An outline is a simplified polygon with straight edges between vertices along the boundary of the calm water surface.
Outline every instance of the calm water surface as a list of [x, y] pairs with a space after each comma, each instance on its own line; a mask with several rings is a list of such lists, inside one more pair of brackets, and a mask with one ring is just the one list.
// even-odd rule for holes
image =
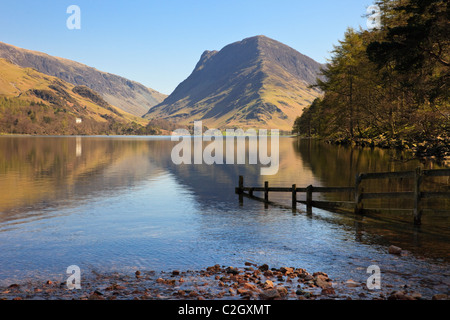
[[[380, 265], [383, 283], [406, 284], [424, 294], [448, 292], [450, 281], [450, 214], [424, 215], [421, 228], [413, 227], [411, 214], [356, 217], [351, 214], [340, 214], [314, 209], [312, 215], [271, 207], [265, 209], [261, 203], [246, 198], [242, 207], [234, 193], [239, 174], [245, 176], [245, 185], [262, 186], [266, 179], [273, 186], [352, 186], [356, 172], [376, 172], [413, 169], [419, 166], [426, 168], [441, 168], [435, 164], [401, 160], [401, 155], [378, 149], [352, 149], [292, 138], [280, 138], [280, 170], [276, 176], [260, 177], [260, 167], [253, 165], [173, 165], [170, 156], [174, 143], [168, 137], [0, 137], [0, 285], [31, 280], [66, 279], [65, 269], [72, 264], [79, 265], [84, 276], [92, 272], [131, 272], [138, 269], [147, 270], [199, 269], [215, 264], [241, 266], [247, 261], [274, 267], [289, 266], [305, 268], [310, 272], [321, 271], [328, 273], [332, 279], [345, 281], [349, 279], [364, 282], [369, 275], [365, 272], [369, 265]], [[410, 181], [390, 181], [370, 188], [397, 191], [408, 189]], [[409, 255], [401, 257], [386, 254], [388, 246], [393, 244], [409, 251]], [[426, 182], [428, 187], [449, 190], [449, 182], [446, 178]], [[428, 204], [441, 209], [450, 207], [448, 198]], [[289, 195], [271, 195], [271, 200], [289, 204]], [[401, 207], [408, 207], [409, 203], [397, 203]]]

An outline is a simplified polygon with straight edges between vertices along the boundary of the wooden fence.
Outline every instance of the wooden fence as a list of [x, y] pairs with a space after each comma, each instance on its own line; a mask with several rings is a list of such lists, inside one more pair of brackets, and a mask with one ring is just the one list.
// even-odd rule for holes
[[[410, 199], [414, 205], [412, 211], [414, 218], [414, 224], [420, 225], [423, 211], [435, 211], [432, 209], [426, 209], [421, 207], [421, 200], [431, 198], [450, 199], [450, 191], [436, 192], [422, 191], [421, 186], [424, 178], [429, 177], [440, 177], [445, 176], [450, 177], [450, 169], [428, 170], [422, 170], [420, 167], [413, 171], [370, 173], [357, 173], [354, 187], [315, 187], [311, 185], [307, 187], [297, 187], [295, 183], [290, 187], [269, 187], [269, 181], [264, 182], [264, 187], [245, 187], [243, 176], [239, 176], [239, 186], [235, 189], [241, 203], [244, 195], [257, 200], [261, 200], [267, 204], [276, 204], [268, 200], [270, 192], [281, 193], [279, 192], [291, 193], [292, 202], [291, 207], [293, 211], [297, 211], [297, 203], [301, 203], [305, 204], [308, 212], [314, 207], [340, 212], [353, 212], [357, 214], [362, 214], [371, 212], [394, 211], [403, 211], [411, 209], [385, 208], [364, 208], [364, 200], [371, 199]], [[363, 184], [364, 180], [373, 180], [375, 179], [412, 179], [413, 183], [413, 190], [409, 191], [395, 192], [365, 192]], [[313, 193], [350, 193], [354, 194], [354, 201], [321, 201], [313, 200]], [[306, 193], [306, 200], [298, 200], [297, 193]], [[254, 195], [255, 192], [264, 192], [264, 198], [259, 198]]]

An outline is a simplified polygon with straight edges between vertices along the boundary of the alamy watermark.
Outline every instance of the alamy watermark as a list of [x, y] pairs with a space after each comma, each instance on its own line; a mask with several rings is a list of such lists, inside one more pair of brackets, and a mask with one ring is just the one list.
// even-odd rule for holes
[[377, 5], [372, 5], [368, 7], [366, 13], [367, 11], [368, 17], [366, 23], [368, 30], [369, 30], [381, 29], [381, 11], [379, 6]]
[[80, 268], [76, 265], [72, 265], [67, 268], [66, 273], [71, 276], [69, 276], [66, 281], [67, 288], [70, 290], [77, 289], [81, 289], [81, 272]]
[[[172, 162], [177, 165], [184, 164], [206, 164], [210, 165], [215, 164], [246, 164], [246, 141], [248, 138], [248, 164], [254, 165], [259, 164], [267, 167], [261, 167], [260, 175], [274, 175], [278, 172], [279, 166], [279, 129], [272, 129], [269, 137], [267, 129], [260, 129], [258, 133], [255, 129], [249, 129], [245, 131], [241, 129], [227, 129], [224, 136], [220, 130], [216, 129], [211, 129], [203, 133], [202, 121], [194, 121], [194, 135], [191, 135], [187, 129], [177, 129], [172, 134], [171, 140], [179, 142], [172, 150], [171, 155]], [[268, 150], [269, 139], [270, 141], [270, 156]], [[211, 142], [204, 147], [203, 142]]]
[[73, 30], [77, 29], [77, 30], [81, 29], [81, 10], [79, 6], [75, 5], [71, 5], [67, 8], [66, 13], [68, 14], [72, 14], [67, 18], [66, 23], [66, 25], [69, 30]]
[[381, 289], [381, 271], [379, 266], [375, 265], [372, 265], [367, 268], [367, 273], [371, 274], [367, 280], [366, 284], [368, 289], [371, 290], [377, 290]]

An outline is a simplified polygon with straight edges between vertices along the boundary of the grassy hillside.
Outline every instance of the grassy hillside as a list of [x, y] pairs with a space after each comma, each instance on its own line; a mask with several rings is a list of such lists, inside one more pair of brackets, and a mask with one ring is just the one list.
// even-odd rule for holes
[[153, 134], [158, 132], [147, 126], [148, 121], [136, 116], [127, 113], [109, 104], [96, 92], [84, 86], [75, 86], [58, 78], [46, 75], [30, 68], [22, 68], [4, 59], [0, 59], [0, 134], [65, 134], [69, 135], [76, 134]]
[[162, 102], [167, 96], [136, 82], [113, 74], [100, 71], [96, 69], [74, 61], [49, 55], [41, 52], [23, 49], [4, 43], [0, 42], [0, 57], [24, 68], [33, 68], [44, 74], [57, 77], [64, 81], [77, 86], [81, 85], [86, 86], [95, 91], [104, 99], [109, 103], [127, 112], [137, 116], [141, 116], [147, 112], [150, 108]]

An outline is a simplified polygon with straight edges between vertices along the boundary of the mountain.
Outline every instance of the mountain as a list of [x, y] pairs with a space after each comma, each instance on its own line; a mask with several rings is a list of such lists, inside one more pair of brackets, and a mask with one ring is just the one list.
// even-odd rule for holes
[[82, 85], [86, 86], [100, 94], [105, 101], [127, 112], [138, 116], [142, 116], [152, 107], [163, 101], [167, 96], [138, 83], [116, 75], [96, 70], [96, 69], [77, 62], [66, 59], [51, 56], [44, 53], [24, 49], [0, 42], [0, 58], [3, 58], [19, 66], [29, 68], [33, 68], [42, 73], [59, 78], [74, 85]]
[[154, 133], [147, 125], [148, 121], [140, 117], [125, 112], [111, 105], [96, 92], [85, 86], [76, 86], [56, 77], [46, 75], [31, 68], [23, 68], [4, 59], [0, 59], [0, 133], [17, 134], [71, 135], [76, 134], [139, 134]]
[[301, 115], [303, 108], [310, 105], [315, 98], [321, 95], [320, 91], [308, 87], [314, 83], [320, 72], [321, 64], [291, 48], [279, 42], [264, 36], [256, 36], [228, 45], [219, 51], [205, 51], [190, 76], [185, 80], [160, 104], [152, 108], [144, 117], [150, 119], [165, 119], [185, 125], [190, 124], [195, 120], [202, 120], [204, 125], [220, 129], [229, 128], [270, 128], [290, 131], [296, 117]]

